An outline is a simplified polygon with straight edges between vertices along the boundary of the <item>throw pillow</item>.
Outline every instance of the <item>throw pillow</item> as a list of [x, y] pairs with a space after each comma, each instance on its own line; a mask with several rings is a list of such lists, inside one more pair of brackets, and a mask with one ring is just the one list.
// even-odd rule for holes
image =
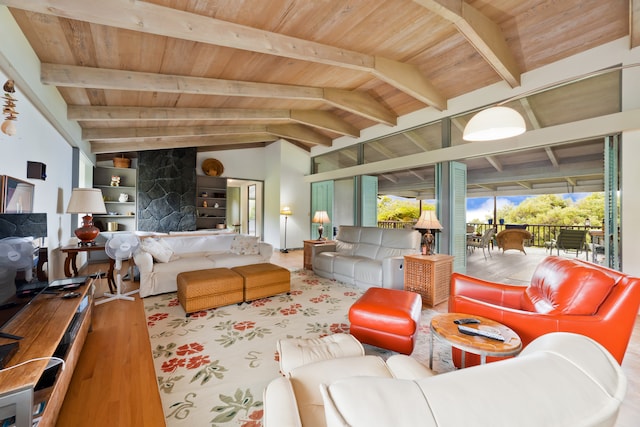
[[260, 253], [259, 248], [259, 237], [255, 236], [241, 235], [236, 235], [231, 243], [230, 251], [234, 254], [243, 255], [254, 255]]
[[146, 252], [152, 255], [152, 256], [156, 262], [165, 263], [169, 262], [173, 254], [172, 249], [165, 243], [153, 238], [147, 238], [142, 240], [141, 244], [141, 248]]

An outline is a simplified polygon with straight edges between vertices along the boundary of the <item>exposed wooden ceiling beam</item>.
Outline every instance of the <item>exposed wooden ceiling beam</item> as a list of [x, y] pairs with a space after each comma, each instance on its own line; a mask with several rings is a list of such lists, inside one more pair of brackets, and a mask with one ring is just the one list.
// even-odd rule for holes
[[572, 177], [566, 177], [566, 181], [572, 186], [574, 187], [578, 185], [577, 182], [577, 180]]
[[412, 0], [452, 23], [477, 51], [511, 87], [519, 86], [521, 73], [516, 61], [508, 46], [505, 38], [499, 26], [463, 0]]
[[69, 105], [67, 109], [67, 118], [71, 120], [88, 121], [102, 121], [107, 120], [130, 121], [151, 120], [155, 121], [170, 120], [174, 121], [181, 120], [253, 120], [257, 119], [272, 120], [288, 120], [291, 115], [291, 110], [281, 109], [235, 109], [213, 108], [174, 108], [150, 107], [104, 106]]
[[278, 136], [285, 139], [291, 139], [318, 145], [331, 146], [332, 142], [331, 138], [320, 134], [300, 124], [281, 124], [279, 125], [267, 125], [266, 128], [267, 133]]
[[559, 162], [558, 158], [551, 147], [544, 147], [545, 151], [550, 161], [555, 168], [559, 167]]
[[142, 139], [166, 137], [200, 136], [234, 134], [247, 134], [266, 133], [266, 125], [232, 125], [230, 126], [196, 126], [180, 127], [176, 126], [166, 127], [154, 127], [132, 128], [128, 127], [108, 128], [91, 128], [83, 129], [82, 136], [84, 140], [96, 141], [101, 140]]
[[348, 68], [370, 73], [419, 100], [440, 110], [446, 110], [446, 100], [420, 72], [416, 66], [327, 45], [224, 21], [180, 10], [141, 1], [121, 0], [57, 0], [54, 8], [49, 0], [2, 0], [5, 5], [24, 10], [135, 31], [181, 39], [312, 62]]
[[501, 171], [503, 170], [503, 166], [499, 160], [494, 156], [486, 156], [485, 158], [497, 171]]
[[336, 115], [328, 111], [314, 110], [259, 109], [173, 108], [149, 107], [117, 107], [72, 105], [67, 108], [67, 118], [71, 120], [88, 121], [138, 121], [142, 120], [165, 121], [178, 121], [182, 120], [199, 121], [235, 120], [239, 121], [252, 120], [291, 121], [343, 135], [355, 137], [359, 136], [359, 130]]
[[533, 130], [542, 128], [541, 127], [540, 123], [528, 99], [526, 98], [521, 98], [519, 101], [523, 108], [526, 116], [531, 124]]
[[394, 126], [398, 117], [375, 100], [368, 93], [337, 89], [250, 82], [182, 76], [87, 67], [42, 63], [41, 68], [41, 83], [58, 86], [103, 89], [159, 92], [248, 97], [315, 100], [324, 102], [381, 123]]
[[105, 153], [112, 153], [177, 148], [209, 146], [219, 146], [241, 144], [272, 142], [278, 140], [279, 138], [269, 134], [255, 134], [253, 135], [218, 135], [195, 138], [194, 137], [180, 138], [157, 138], [153, 140], [129, 140], [122, 142], [107, 142], [103, 141], [95, 142], [91, 142], [91, 151], [96, 154]]
[[517, 184], [523, 187], [524, 188], [528, 189], [532, 189], [533, 187], [533, 185], [529, 182], [517, 181]]
[[631, 49], [635, 48], [640, 46], [640, 0], [630, 0], [629, 4], [630, 10], [630, 39]]
[[409, 130], [401, 134], [408, 139], [413, 143], [419, 148], [424, 151], [430, 151], [431, 149], [429, 142], [418, 133], [418, 132]]
[[281, 125], [239, 125], [223, 126], [155, 127], [133, 128], [89, 128], [82, 131], [83, 139], [93, 141], [106, 140], [113, 141], [118, 140], [170, 138], [193, 136], [191, 137], [199, 137], [217, 135], [232, 135], [269, 134], [287, 139], [296, 140], [317, 145], [331, 146], [332, 139], [300, 124], [283, 124]]

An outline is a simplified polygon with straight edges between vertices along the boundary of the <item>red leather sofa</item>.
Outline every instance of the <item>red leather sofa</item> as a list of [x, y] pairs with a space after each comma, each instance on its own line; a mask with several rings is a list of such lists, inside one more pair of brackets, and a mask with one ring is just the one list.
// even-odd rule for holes
[[[483, 316], [507, 325], [520, 336], [524, 347], [536, 338], [544, 334], [558, 331], [579, 333], [592, 338], [608, 349], [618, 362], [622, 362], [638, 313], [640, 302], [640, 278], [630, 276], [615, 270], [577, 259], [548, 256], [537, 267], [528, 287], [490, 282], [454, 272], [451, 279], [451, 295], [449, 301], [449, 311]], [[479, 358], [467, 353], [466, 362], [467, 366], [479, 363]], [[456, 350], [453, 355], [455, 365], [459, 366], [460, 352]]]

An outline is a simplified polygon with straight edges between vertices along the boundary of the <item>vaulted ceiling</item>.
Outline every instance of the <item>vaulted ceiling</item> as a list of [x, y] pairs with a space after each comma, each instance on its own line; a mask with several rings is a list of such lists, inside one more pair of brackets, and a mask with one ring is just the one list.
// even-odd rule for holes
[[100, 155], [175, 147], [196, 147], [206, 150], [263, 146], [281, 137], [308, 150], [315, 145], [331, 146], [334, 139], [344, 136], [358, 137], [361, 130], [380, 123], [392, 129], [400, 116], [428, 107], [446, 111], [448, 100], [502, 80], [516, 88], [523, 73], [628, 35], [632, 46], [640, 45], [640, 0], [466, 0], [212, 0], [0, 0], [10, 11], [41, 62], [41, 83], [57, 87], [68, 107], [68, 118], [79, 123], [93, 153]]
[[638, 30], [628, 23], [638, 17], [638, 0], [567, 0], [550, 2], [546, 0], [369, 0], [365, 1], [305, 0], [146, 0], [0, 0], [6, 4], [41, 61], [41, 82], [57, 87], [68, 105], [68, 118], [78, 121], [95, 154], [184, 146], [213, 147], [264, 144], [282, 137], [307, 148], [316, 145], [331, 145], [333, 139], [345, 135], [358, 136], [361, 129], [380, 123], [393, 127], [399, 116], [429, 106], [446, 111], [448, 99], [502, 80], [517, 87], [522, 73], [630, 34], [638, 44]]

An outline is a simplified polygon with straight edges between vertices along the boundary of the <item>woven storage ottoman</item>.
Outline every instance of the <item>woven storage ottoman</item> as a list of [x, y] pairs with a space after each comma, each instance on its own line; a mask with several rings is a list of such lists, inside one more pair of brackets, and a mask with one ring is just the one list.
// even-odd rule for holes
[[275, 295], [281, 293], [288, 293], [290, 290], [290, 270], [268, 263], [255, 264], [235, 267], [232, 270], [242, 276], [244, 280], [244, 301], [250, 301]]
[[186, 312], [190, 313], [231, 304], [243, 302], [243, 277], [228, 268], [215, 268], [181, 273], [177, 275], [177, 286], [178, 300]]
[[349, 309], [350, 333], [361, 342], [405, 354], [411, 354], [415, 344], [422, 307], [422, 298], [418, 293], [401, 290], [382, 288], [369, 288]]

